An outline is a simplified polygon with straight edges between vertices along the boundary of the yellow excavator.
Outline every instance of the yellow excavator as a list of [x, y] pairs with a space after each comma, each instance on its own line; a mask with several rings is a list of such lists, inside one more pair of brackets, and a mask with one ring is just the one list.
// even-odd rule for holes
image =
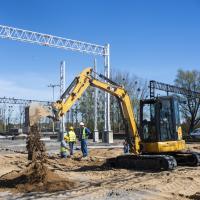
[[131, 150], [131, 154], [116, 157], [108, 160], [108, 164], [114, 167], [141, 169], [154, 169], [169, 170], [173, 169], [178, 165], [198, 166], [200, 162], [200, 155], [195, 152], [191, 152], [186, 150], [185, 142], [182, 138], [182, 130], [180, 124], [180, 120], [178, 104], [178, 99], [173, 96], [159, 97], [159, 98], [143, 100], [140, 101], [140, 128], [137, 127], [131, 100], [125, 88], [100, 74], [94, 75], [92, 68], [86, 68], [75, 78], [57, 102], [53, 103], [53, 120], [59, 120], [65, 114], [82, 95], [89, 86], [98, 88], [115, 96], [119, 102], [126, 130], [126, 136]]

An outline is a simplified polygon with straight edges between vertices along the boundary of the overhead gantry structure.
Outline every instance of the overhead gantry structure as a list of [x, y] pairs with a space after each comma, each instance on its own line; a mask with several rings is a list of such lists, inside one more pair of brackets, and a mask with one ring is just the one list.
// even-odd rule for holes
[[50, 106], [52, 103], [53, 102], [47, 101], [34, 100], [26, 99], [20, 99], [12, 98], [0, 97], [0, 103], [5, 104], [14, 104], [29, 105], [31, 103], [35, 102], [40, 103], [44, 105]]
[[156, 95], [155, 92], [156, 89], [159, 90], [167, 92], [167, 97], [169, 93], [181, 94], [189, 97], [190, 98], [200, 98], [200, 92], [190, 90], [176, 86], [160, 82], [153, 80], [151, 80], [150, 83], [149, 88], [150, 86], [150, 98], [155, 98]]
[[3, 38], [20, 41], [25, 42], [34, 43], [39, 45], [46, 46], [68, 50], [76, 51], [94, 54], [99, 55], [105, 55], [107, 54], [106, 47], [90, 43], [84, 42], [81, 41], [68, 39], [47, 34], [40, 33], [27, 30], [20, 29], [12, 27], [0, 25], [0, 37]]
[[[104, 75], [108, 78], [110, 78], [110, 47], [108, 43], [104, 46], [77, 40], [67, 39], [62, 37], [58, 37], [53, 35], [45, 34], [17, 28], [1, 25], [0, 26], [0, 38], [14, 40], [36, 44], [43, 46], [45, 46], [62, 49], [66, 50], [77, 51], [82, 53], [86, 53], [96, 55], [103, 56], [104, 58]], [[110, 94], [105, 93], [105, 98], [104, 113], [105, 117], [104, 130], [107, 134], [111, 133], [110, 116]]]

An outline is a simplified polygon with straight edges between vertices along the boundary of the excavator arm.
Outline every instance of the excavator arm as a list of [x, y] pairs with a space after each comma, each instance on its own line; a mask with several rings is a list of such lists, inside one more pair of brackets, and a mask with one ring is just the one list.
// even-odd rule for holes
[[[74, 80], [70, 86], [67, 89], [62, 96], [60, 100], [53, 104], [53, 109], [55, 116], [56, 120], [59, 120], [73, 105], [83, 94], [86, 89], [90, 86], [92, 86], [109, 93], [117, 98], [120, 102], [124, 119], [128, 122], [129, 129], [130, 133], [129, 133], [133, 138], [134, 143], [130, 142], [132, 152], [136, 154], [140, 154], [140, 139], [137, 128], [133, 110], [131, 100], [127, 92], [123, 87], [116, 84], [110, 80], [110, 81], [104, 77], [107, 81], [108, 82], [104, 82], [92, 76], [92, 68], [88, 68], [84, 70], [74, 79]], [[66, 95], [68, 97], [65, 99]], [[101, 75], [102, 79], [103, 75]]]
[[[78, 99], [82, 96], [84, 92], [90, 85], [90, 75], [92, 71], [92, 69], [90, 68], [86, 68], [88, 69], [83, 70], [73, 81], [63, 94], [61, 97], [62, 98], [55, 103], [53, 103], [53, 110], [55, 115], [55, 119], [58, 120], [71, 108]], [[65, 99], [66, 95], [68, 97]]]

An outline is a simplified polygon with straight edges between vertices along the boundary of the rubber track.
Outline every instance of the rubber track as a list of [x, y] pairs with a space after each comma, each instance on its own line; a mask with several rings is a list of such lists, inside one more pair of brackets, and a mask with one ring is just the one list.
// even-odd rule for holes
[[190, 152], [183, 152], [171, 153], [170, 155], [174, 157], [176, 160], [178, 165], [183, 166], [200, 166], [200, 153], [194, 152], [188, 151]]
[[134, 155], [131, 154], [127, 155], [119, 156], [115, 158], [107, 159], [107, 164], [112, 167], [119, 168], [131, 169], [142, 170], [153, 170], [157, 171], [164, 170], [172, 170], [177, 167], [177, 163], [174, 157], [169, 155]]

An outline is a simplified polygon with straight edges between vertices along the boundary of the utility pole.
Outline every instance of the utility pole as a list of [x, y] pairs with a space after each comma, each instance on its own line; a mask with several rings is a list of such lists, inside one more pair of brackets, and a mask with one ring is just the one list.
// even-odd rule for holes
[[[109, 93], [105, 93], [104, 113], [104, 131], [102, 139], [103, 142], [109, 143], [113, 143], [113, 133], [111, 129], [110, 116], [110, 95]], [[106, 45], [105, 46], [104, 63], [104, 75], [108, 78], [110, 78], [110, 45], [108, 44]]]
[[[61, 61], [60, 66], [60, 97], [61, 97], [63, 93], [64, 93], [66, 88], [65, 87], [65, 61]], [[60, 126], [60, 141], [62, 141], [64, 137], [65, 127], [65, 125], [64, 114], [61, 119]]]
[[[54, 103], [54, 99], [55, 87], [60, 87], [60, 85], [56, 84], [51, 84], [47, 86], [50, 87], [51, 87], [53, 92], [53, 101]], [[55, 125], [53, 119], [52, 121], [52, 127], [53, 135], [55, 132]]]
[[8, 116], [7, 125], [8, 123], [7, 129], [9, 133], [10, 130], [10, 120], [11, 122], [10, 118], [11, 120], [11, 115], [13, 111], [13, 106], [9, 106], [8, 109]]
[[[94, 104], [94, 129], [93, 142], [99, 142], [99, 134], [97, 124], [97, 117], [98, 119], [97, 108], [98, 94], [98, 90], [99, 89], [95, 88]], [[97, 65], [96, 58], [94, 60], [94, 69], [95, 75], [94, 73], [94, 78], [96, 78], [97, 74], [96, 76], [97, 69]]]
[[54, 101], [54, 97], [55, 91], [55, 87], [60, 87], [60, 85], [56, 84], [51, 84], [47, 86], [50, 87], [51, 87], [53, 91], [53, 103]]

